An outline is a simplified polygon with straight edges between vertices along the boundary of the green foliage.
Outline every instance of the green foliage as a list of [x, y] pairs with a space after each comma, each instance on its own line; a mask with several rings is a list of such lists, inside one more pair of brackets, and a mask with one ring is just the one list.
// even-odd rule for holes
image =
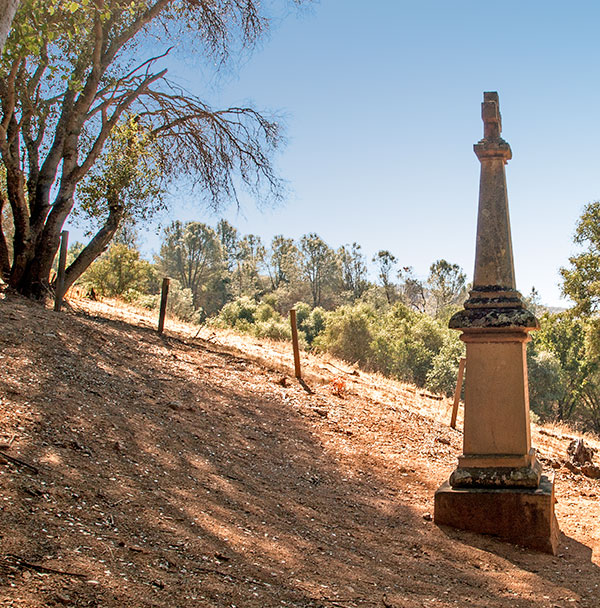
[[271, 317], [263, 321], [259, 320], [255, 325], [253, 333], [256, 337], [282, 341], [287, 341], [291, 340], [291, 328], [289, 322], [283, 319], [274, 310], [276, 316]]
[[218, 311], [228, 297], [224, 280], [225, 269], [222, 258], [222, 251], [218, 236], [212, 228], [203, 223], [191, 221], [183, 224], [179, 221], [175, 221], [164, 230], [164, 239], [158, 259], [159, 266], [164, 273], [177, 279], [181, 284], [183, 288], [189, 289], [192, 294], [193, 304], [196, 309], [203, 308], [209, 315]]
[[600, 200], [587, 204], [577, 225], [574, 237], [574, 242], [584, 249], [582, 253], [569, 257], [570, 268], [561, 268], [560, 272], [563, 278], [562, 292], [575, 302], [575, 310], [577, 314], [589, 315], [598, 311], [600, 303]]
[[231, 273], [234, 271], [239, 253], [239, 239], [237, 229], [224, 219], [221, 219], [218, 223], [215, 231], [221, 245], [221, 249], [226, 272]]
[[[197, 308], [194, 304], [192, 291], [188, 288], [182, 287], [180, 283], [172, 280], [170, 283], [167, 304], [167, 314], [175, 317], [183, 321], [197, 323], [201, 323], [205, 317], [204, 312], [201, 308]], [[160, 296], [157, 296], [157, 309], [160, 304]]]
[[258, 297], [263, 291], [263, 281], [260, 275], [259, 271], [263, 264], [265, 259], [266, 251], [259, 236], [249, 234], [240, 239], [237, 244], [237, 252], [235, 268], [232, 273], [231, 284], [233, 293], [238, 297], [245, 295], [252, 297]]
[[537, 416], [540, 421], [554, 421], [557, 417], [557, 404], [565, 400], [566, 393], [565, 376], [559, 359], [555, 353], [543, 350], [538, 352], [530, 347], [527, 358], [529, 386], [529, 396], [531, 409]]
[[123, 210], [123, 218], [132, 222], [148, 220], [164, 207], [164, 181], [165, 169], [156, 137], [151, 131], [142, 125], [136, 116], [130, 115], [112, 130], [101, 156], [79, 184], [77, 190], [78, 205], [74, 210], [74, 215], [96, 224], [107, 216], [110, 208], [117, 206]]
[[362, 253], [361, 246], [355, 242], [351, 246], [347, 245], [343, 246], [338, 250], [337, 254], [340, 266], [342, 288], [349, 296], [351, 301], [354, 302], [360, 298], [368, 288], [367, 273], [367, 269], [364, 255]]
[[55, 0], [51, 2], [44, 0], [20, 0], [19, 8], [12, 26], [12, 30], [3, 51], [3, 61], [7, 63], [19, 57], [26, 57], [31, 60], [44, 59], [52, 65], [52, 75], [55, 81], [68, 81], [70, 77], [65, 65], [67, 58], [72, 58], [76, 41], [82, 40], [91, 25], [90, 20], [94, 16], [95, 8], [88, 0], [77, 2], [69, 0]]
[[420, 386], [427, 384], [434, 390], [447, 393], [455, 385], [458, 360], [463, 351], [458, 336], [427, 315], [418, 313], [399, 303], [390, 308], [384, 314], [365, 303], [359, 303], [353, 306], [343, 306], [324, 315], [325, 330], [318, 334], [314, 342], [315, 348], [329, 352], [351, 363], [358, 363], [365, 369], [377, 371], [400, 380], [414, 382]]
[[221, 310], [215, 322], [217, 325], [237, 329], [241, 331], [249, 331], [251, 326], [255, 323], [258, 304], [253, 300], [245, 295], [235, 300], [226, 304]]
[[335, 252], [315, 233], [311, 233], [302, 237], [300, 241], [300, 249], [302, 257], [302, 277], [309, 283], [313, 307], [322, 306], [330, 302], [339, 282], [339, 270], [336, 260]]
[[299, 252], [292, 239], [283, 237], [282, 235], [276, 235], [272, 240], [270, 253], [267, 259], [267, 267], [272, 289], [275, 290], [284, 286], [288, 286], [294, 281], [298, 281], [299, 269]]
[[94, 288], [99, 295], [110, 296], [121, 296], [129, 290], [140, 292], [147, 292], [151, 283], [156, 281], [155, 271], [149, 262], [140, 258], [139, 250], [129, 248], [122, 244], [113, 244], [88, 270], [85, 275], [85, 282]]
[[378, 267], [378, 277], [384, 290], [388, 304], [392, 304], [396, 298], [395, 288], [391, 280], [391, 276], [393, 269], [397, 262], [396, 257], [387, 250], [381, 250], [374, 256], [372, 261], [376, 263]]
[[530, 369], [530, 395], [531, 407], [543, 419], [555, 419], [572, 423], [579, 426], [584, 430], [600, 431], [600, 379], [599, 372], [597, 320], [580, 318], [569, 311], [558, 314], [544, 314], [541, 319], [541, 330], [534, 335], [528, 354], [528, 362]]
[[317, 349], [324, 350], [351, 363], [358, 363], [363, 367], [369, 369], [373, 360], [372, 347], [374, 336], [375, 313], [371, 308], [363, 304], [352, 306], [342, 306], [328, 313], [325, 318], [325, 330], [314, 340], [314, 344]]
[[296, 311], [296, 317], [298, 328], [302, 327], [307, 321], [311, 313], [311, 309], [310, 305], [304, 302], [297, 302], [293, 307]]
[[434, 358], [441, 348], [449, 331], [429, 316], [425, 314], [412, 311], [401, 303], [397, 303], [382, 319], [375, 347], [375, 352], [377, 363], [377, 369], [388, 375], [404, 381], [414, 382], [420, 386], [425, 386], [427, 375], [433, 364]]
[[460, 358], [465, 355], [465, 349], [464, 345], [460, 340], [456, 331], [446, 335], [442, 346], [436, 355], [433, 357], [431, 366], [426, 375], [426, 381], [425, 386], [432, 392], [449, 396], [453, 396], [456, 386], [459, 363]]
[[264, 297], [262, 301], [258, 306], [256, 310], [255, 317], [258, 322], [265, 322], [273, 319], [279, 316], [273, 305], [273, 301], [269, 302]]
[[291, 340], [291, 328], [289, 322], [280, 315], [272, 305], [273, 301], [264, 301], [259, 304], [247, 296], [242, 296], [224, 306], [219, 315], [210, 321], [214, 326], [232, 328], [245, 333], [249, 333], [257, 337], [278, 340]]
[[427, 280], [427, 284], [433, 304], [433, 315], [438, 318], [443, 316], [445, 309], [450, 306], [458, 304], [465, 296], [466, 275], [457, 264], [451, 264], [445, 260], [441, 259], [433, 263], [430, 268], [430, 273]]
[[[167, 305], [167, 315], [178, 319], [185, 322], [200, 324], [204, 321], [205, 316], [203, 311], [194, 307], [192, 294], [190, 289], [182, 287], [179, 282], [175, 280], [170, 281]], [[130, 289], [124, 295], [124, 300], [151, 310], [159, 311], [161, 298], [161, 294], [146, 294]]]
[[328, 312], [318, 308], [312, 310], [305, 304], [296, 304], [298, 327], [306, 337], [307, 343], [318, 350], [328, 352], [353, 364], [358, 363], [363, 369], [377, 371], [400, 380], [414, 382], [438, 393], [452, 394], [455, 386], [459, 360], [464, 354], [464, 346], [457, 334], [427, 315], [410, 309], [400, 302], [385, 310], [378, 310], [363, 301], [352, 306], [345, 305]]
[[298, 302], [294, 307], [296, 310], [296, 316], [298, 331], [304, 338], [308, 346], [311, 346], [319, 334], [324, 331], [325, 327], [327, 314], [325, 310], [319, 307], [313, 309], [307, 304], [303, 302]]

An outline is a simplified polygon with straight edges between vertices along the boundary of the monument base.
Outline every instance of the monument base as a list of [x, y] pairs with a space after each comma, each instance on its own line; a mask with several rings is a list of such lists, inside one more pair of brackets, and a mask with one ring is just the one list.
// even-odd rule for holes
[[537, 459], [535, 450], [531, 449], [529, 453], [523, 456], [505, 455], [464, 455], [459, 457], [459, 463], [457, 469], [451, 474], [449, 482], [453, 488], [462, 487], [495, 487], [500, 488], [519, 487], [535, 489], [539, 486], [542, 472], [542, 467]]
[[445, 525], [464, 530], [497, 536], [504, 540], [529, 548], [556, 555], [558, 545], [559, 530], [554, 511], [554, 482], [543, 474], [538, 488], [453, 488], [447, 481], [435, 492], [434, 522], [439, 525]]

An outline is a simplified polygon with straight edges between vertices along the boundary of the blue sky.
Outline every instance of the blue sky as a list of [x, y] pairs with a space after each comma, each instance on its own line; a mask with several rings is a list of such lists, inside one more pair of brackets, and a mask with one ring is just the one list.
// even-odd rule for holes
[[[276, 233], [295, 238], [313, 231], [334, 247], [357, 241], [369, 259], [378, 249], [390, 249], [403, 266], [413, 266], [418, 276], [426, 277], [430, 264], [441, 257], [461, 265], [471, 280], [474, 257], [479, 165], [471, 147], [482, 135], [480, 108], [483, 91], [499, 91], [505, 139], [512, 145], [513, 159], [506, 165], [518, 288], [525, 294], [535, 285], [547, 305], [567, 305], [559, 296], [559, 267], [568, 263], [575, 224], [585, 204], [600, 197], [599, 161], [600, 121], [600, 46], [597, 42], [600, 2], [511, 1], [495, 2], [434, 0], [394, 1], [323, 0], [308, 11], [282, 19], [257, 51], [247, 60], [216, 79], [184, 53], [171, 60], [170, 76], [214, 105], [252, 104], [259, 109], [283, 113], [289, 144], [276, 161], [281, 174], [289, 183], [291, 195], [278, 209], [258, 211], [251, 200], [246, 200], [240, 213], [234, 208], [215, 216], [191, 199], [180, 198], [162, 221], [193, 219], [213, 224], [223, 215], [243, 233], [259, 234], [267, 245]], [[158, 248], [158, 240], [151, 231], [142, 240], [147, 255]]]

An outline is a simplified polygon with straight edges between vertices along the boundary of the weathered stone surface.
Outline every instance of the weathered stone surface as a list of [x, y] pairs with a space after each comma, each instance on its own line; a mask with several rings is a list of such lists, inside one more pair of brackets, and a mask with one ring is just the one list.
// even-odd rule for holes
[[529, 330], [539, 329], [539, 322], [533, 313], [524, 308], [510, 308], [494, 305], [494, 302], [487, 301], [481, 308], [466, 308], [454, 314], [450, 319], [449, 326], [452, 329], [482, 329], [486, 328], [493, 329], [502, 329], [519, 328]]
[[463, 450], [463, 456], [475, 455], [479, 456], [488, 455], [490, 459], [488, 466], [502, 468], [505, 455], [528, 457], [531, 449], [529, 409], [526, 362], [526, 341], [528, 337], [525, 332], [511, 333], [465, 333], [460, 338], [466, 343], [467, 357], [465, 392]]
[[473, 286], [500, 285], [515, 289], [515, 280], [511, 234], [505, 173], [505, 164], [513, 156], [510, 147], [500, 136], [501, 130], [501, 121], [498, 96], [495, 92], [485, 92], [482, 107], [482, 116], [484, 123], [484, 138], [474, 145], [474, 150], [481, 163], [481, 167], [475, 265]]
[[486, 488], [471, 489], [453, 488], [447, 482], [438, 489], [435, 495], [434, 522], [438, 525], [446, 525], [473, 532], [493, 535], [505, 540], [525, 547], [552, 554], [557, 554], [559, 531], [554, 511], [554, 481], [543, 475], [537, 489], [504, 488], [500, 489]]
[[481, 165], [476, 251], [473, 287], [463, 309], [451, 317], [449, 327], [463, 331], [460, 339], [467, 343], [463, 453], [449, 481], [435, 494], [435, 522], [478, 532], [493, 534], [520, 544], [554, 553], [558, 534], [554, 512], [552, 483], [541, 476], [541, 467], [531, 446], [526, 350], [530, 331], [540, 328], [534, 314], [526, 309], [521, 295], [516, 289], [505, 171], [505, 164], [513, 156], [509, 144], [500, 137], [502, 127], [497, 93], [484, 93], [482, 116], [484, 123], [484, 138], [473, 147]]
[[481, 163], [480, 188], [479, 198], [475, 264], [472, 290], [463, 310], [452, 316], [449, 327], [453, 329], [496, 329], [519, 328], [534, 330], [539, 328], [539, 322], [531, 312], [525, 309], [521, 295], [516, 289], [508, 200], [506, 184], [505, 165], [512, 156], [510, 145], [500, 136], [502, 128], [498, 94], [494, 92], [485, 92], [482, 107], [482, 116], [484, 124], [484, 138], [474, 145], [474, 150]]
[[536, 460], [532, 465], [520, 467], [459, 467], [451, 474], [449, 482], [452, 487], [457, 488], [481, 487], [512, 488], [522, 487], [525, 488], [537, 488], [541, 478], [542, 469], [540, 463]]

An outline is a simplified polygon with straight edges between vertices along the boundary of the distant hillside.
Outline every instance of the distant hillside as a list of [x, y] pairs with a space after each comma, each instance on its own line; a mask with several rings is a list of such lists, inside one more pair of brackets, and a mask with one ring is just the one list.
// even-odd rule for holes
[[565, 307], [548, 306], [544, 306], [545, 309], [551, 314], [556, 314], [564, 312], [569, 309]]

